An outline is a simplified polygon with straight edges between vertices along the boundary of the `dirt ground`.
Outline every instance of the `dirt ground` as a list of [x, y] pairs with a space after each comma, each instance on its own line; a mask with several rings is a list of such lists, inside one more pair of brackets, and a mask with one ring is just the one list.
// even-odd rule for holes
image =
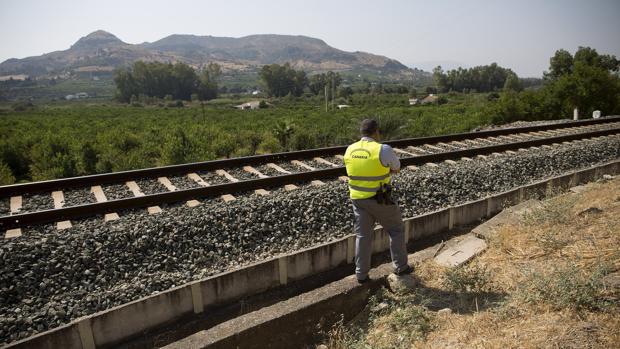
[[620, 193], [620, 177], [587, 185], [582, 192], [564, 194], [543, 202], [542, 206], [499, 228], [488, 242], [489, 248], [465, 266], [450, 269], [441, 267], [429, 260], [416, 266], [416, 275], [420, 280], [420, 285], [415, 291], [405, 294], [394, 294], [384, 289], [373, 297], [367, 309], [352, 322], [334, 327], [327, 335], [323, 345], [329, 348], [620, 348]]

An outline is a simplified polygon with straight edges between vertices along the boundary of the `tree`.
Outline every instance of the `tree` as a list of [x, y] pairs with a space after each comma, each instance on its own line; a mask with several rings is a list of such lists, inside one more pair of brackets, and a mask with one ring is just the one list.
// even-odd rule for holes
[[169, 63], [136, 61], [131, 68], [122, 68], [115, 71], [114, 80], [117, 89], [116, 94], [117, 99], [123, 102], [132, 102], [132, 98], [139, 98], [145, 100], [152, 98], [164, 98], [169, 95], [172, 100], [191, 100], [191, 96], [195, 93], [204, 100], [217, 97], [217, 80], [220, 74], [220, 67], [216, 64], [210, 64], [201, 73], [200, 78], [193, 68], [186, 64], [180, 62], [173, 64]]
[[513, 88], [506, 88], [498, 104], [498, 120], [506, 122], [522, 119], [528, 120], [539, 119], [560, 118], [572, 115], [573, 108], [577, 107], [582, 113], [589, 115], [595, 110], [600, 110], [611, 115], [620, 111], [620, 79], [616, 73], [618, 69], [618, 61], [615, 56], [607, 55], [599, 55], [595, 50], [588, 47], [580, 47], [573, 58], [567, 50], [558, 50], [550, 60], [549, 72], [545, 73], [544, 85], [541, 89], [534, 91], [524, 91], [517, 94]]
[[217, 98], [218, 92], [218, 81], [221, 74], [221, 69], [219, 65], [215, 63], [210, 63], [208, 66], [202, 69], [199, 80], [197, 93], [200, 100], [208, 100], [212, 99]]
[[283, 65], [273, 64], [263, 66], [260, 72], [260, 76], [266, 87], [266, 91], [270, 96], [281, 97], [288, 95], [289, 93], [297, 97], [302, 95], [304, 89], [308, 83], [308, 79], [304, 71], [297, 71], [291, 68], [289, 62]]
[[290, 122], [284, 121], [278, 121], [273, 129], [273, 133], [275, 137], [278, 141], [283, 149], [286, 149], [289, 143], [290, 138], [294, 132], [294, 126]]
[[556, 79], [563, 75], [571, 73], [573, 64], [573, 58], [571, 54], [566, 50], [560, 49], [555, 52], [554, 56], [550, 58], [550, 68], [548, 73], [545, 73], [545, 78], [552, 79], [550, 80]]
[[520, 91], [523, 89], [521, 85], [520, 81], [516, 74], [509, 74], [506, 79], [505, 83], [503, 87], [504, 91], [512, 90], [513, 91]]
[[324, 89], [327, 83], [326, 80], [326, 75], [324, 74], [314, 74], [316, 75], [312, 75], [309, 79], [309, 88], [311, 92], [315, 95], [319, 95], [323, 93], [324, 93]]
[[460, 68], [451, 70], [444, 73], [440, 65], [433, 70], [433, 78], [438, 90], [442, 92], [455, 91], [467, 91], [488, 92], [500, 89], [505, 85], [507, 77], [511, 75], [516, 75], [512, 70], [498, 66], [495, 62], [491, 64], [483, 66], [479, 66], [467, 69]]

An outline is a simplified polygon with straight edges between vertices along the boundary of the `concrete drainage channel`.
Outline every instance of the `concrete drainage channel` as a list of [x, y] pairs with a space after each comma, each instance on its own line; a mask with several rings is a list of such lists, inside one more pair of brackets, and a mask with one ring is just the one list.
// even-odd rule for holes
[[[209, 277], [76, 320], [66, 325], [11, 344], [9, 348], [65, 348], [150, 347], [168, 344], [172, 347], [190, 346], [215, 348], [224, 347], [291, 347], [291, 343], [299, 343], [314, 335], [319, 322], [326, 328], [344, 314], [346, 320], [361, 310], [365, 304], [370, 291], [379, 287], [389, 272], [389, 266], [383, 265], [373, 271], [376, 281], [360, 287], [352, 276], [333, 282], [351, 273], [354, 251], [354, 235], [349, 235], [339, 240], [275, 258], [239, 269]], [[475, 201], [406, 219], [406, 236], [409, 241], [431, 239], [439, 234], [492, 217], [505, 207], [514, 205], [529, 199], [550, 196], [574, 186], [596, 180], [606, 174], [617, 174], [620, 170], [620, 159], [606, 164], [572, 172], [516, 188], [512, 190]], [[388, 235], [379, 228], [374, 232], [373, 253], [382, 254], [389, 249]], [[236, 320], [230, 318], [247, 312]]]

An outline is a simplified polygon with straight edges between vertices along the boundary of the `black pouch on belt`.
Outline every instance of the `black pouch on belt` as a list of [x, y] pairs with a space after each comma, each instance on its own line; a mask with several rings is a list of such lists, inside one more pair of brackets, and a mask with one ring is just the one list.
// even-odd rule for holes
[[392, 189], [390, 185], [388, 184], [384, 184], [382, 183], [380, 188], [375, 196], [375, 198], [378, 204], [393, 205], [394, 205], [394, 203], [391, 196]]
[[386, 205], [393, 205], [396, 203], [393, 201], [392, 194], [392, 189], [391, 185], [387, 184], [385, 184], [384, 191], [384, 200]]

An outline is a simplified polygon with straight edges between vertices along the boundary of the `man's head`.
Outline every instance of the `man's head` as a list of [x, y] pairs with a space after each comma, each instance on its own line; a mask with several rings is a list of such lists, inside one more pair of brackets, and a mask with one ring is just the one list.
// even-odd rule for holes
[[361, 122], [360, 127], [360, 131], [361, 135], [366, 137], [370, 137], [376, 140], [379, 140], [379, 129], [377, 121], [373, 119], [365, 119]]

